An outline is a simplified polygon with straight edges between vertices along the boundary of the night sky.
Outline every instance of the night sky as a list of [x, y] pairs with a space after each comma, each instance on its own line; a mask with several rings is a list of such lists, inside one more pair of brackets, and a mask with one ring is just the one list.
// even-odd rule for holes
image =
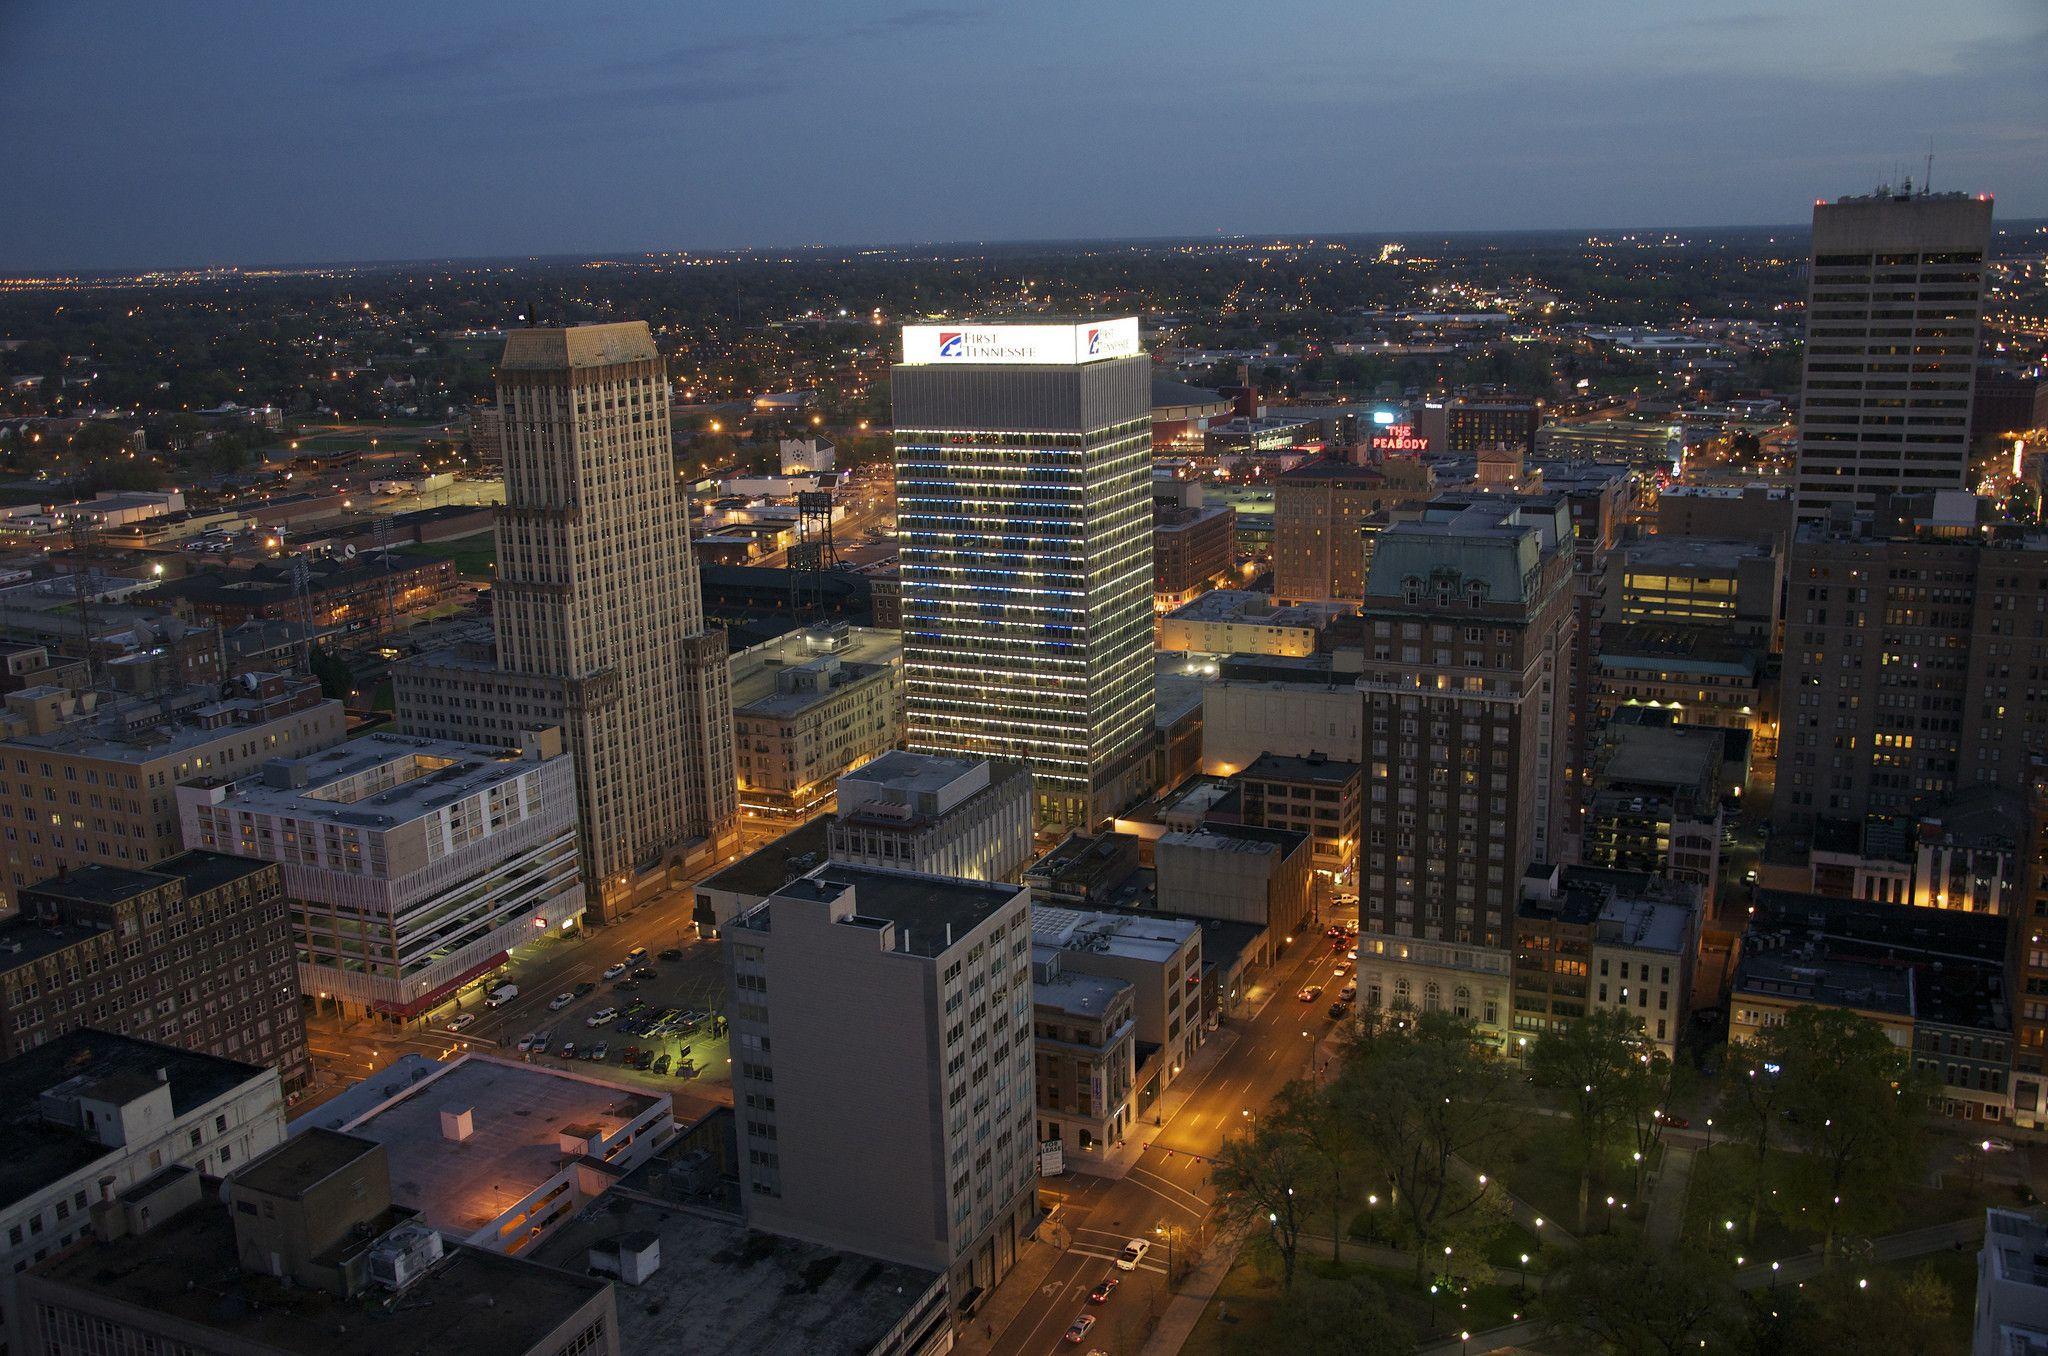
[[999, 5], [678, 0], [669, 4], [421, 0], [397, 4], [0, 0], [0, 268], [32, 269], [351, 260], [911, 241], [1793, 223], [1813, 202], [1920, 170], [1931, 139], [1937, 187], [1994, 193], [2001, 219], [2048, 215], [2048, 12], [2044, 0], [1448, 0], [1136, 4], [1123, 0], [1039, 0]]

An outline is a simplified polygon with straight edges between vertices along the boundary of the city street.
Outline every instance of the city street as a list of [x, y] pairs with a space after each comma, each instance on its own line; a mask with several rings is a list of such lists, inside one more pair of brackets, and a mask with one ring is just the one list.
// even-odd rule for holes
[[[1209, 1037], [1228, 1046], [1204, 1072], [1189, 1071], [1193, 1087], [1168, 1089], [1169, 1103], [1187, 1095], [1163, 1128], [1140, 1124], [1135, 1131], [1147, 1146], [1139, 1161], [1120, 1179], [1072, 1174], [1043, 1184], [1052, 1218], [1039, 1237], [1064, 1239], [1067, 1245], [1018, 1310], [999, 1287], [988, 1311], [1003, 1317], [964, 1325], [961, 1349], [1010, 1356], [1038, 1356], [1070, 1349], [1062, 1340], [1066, 1328], [1085, 1311], [1100, 1321], [1081, 1349], [1100, 1348], [1115, 1356], [1128, 1356], [1117, 1335], [1139, 1329], [1120, 1314], [1165, 1302], [1168, 1247], [1206, 1218], [1213, 1197], [1209, 1159], [1227, 1133], [1259, 1114], [1285, 1084], [1308, 1073], [1309, 1047], [1304, 1031], [1316, 1038], [1319, 1062], [1330, 1057], [1322, 1041], [1334, 1028], [1323, 1002], [1300, 1003], [1295, 992], [1316, 975], [1327, 976], [1336, 960], [1320, 934], [1302, 938], [1254, 988], [1252, 1015], [1231, 1021]], [[1135, 1273], [1116, 1271], [1113, 1260], [1128, 1239], [1149, 1239], [1153, 1249]], [[1089, 1290], [1110, 1274], [1123, 1279], [1118, 1291], [1102, 1306], [1088, 1303]], [[1021, 1271], [1005, 1283], [1031, 1282]]]

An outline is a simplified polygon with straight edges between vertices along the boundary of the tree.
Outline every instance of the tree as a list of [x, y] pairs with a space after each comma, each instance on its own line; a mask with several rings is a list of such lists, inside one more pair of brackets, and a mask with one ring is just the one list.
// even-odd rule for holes
[[1704, 1337], [1727, 1312], [1733, 1296], [1711, 1267], [1694, 1258], [1674, 1257], [1642, 1248], [1638, 1242], [1609, 1235], [1591, 1239], [1564, 1256], [1535, 1302], [1535, 1312], [1554, 1332], [1576, 1343], [1598, 1344], [1598, 1349], [1622, 1356], [1670, 1356], [1699, 1350]]
[[1218, 1189], [1219, 1211], [1225, 1220], [1250, 1230], [1265, 1229], [1282, 1262], [1284, 1292], [1292, 1292], [1301, 1234], [1308, 1216], [1314, 1169], [1312, 1152], [1295, 1129], [1270, 1117], [1245, 1134], [1226, 1139], [1218, 1151], [1213, 1177]]
[[310, 672], [320, 683], [323, 697], [345, 701], [354, 691], [354, 675], [347, 663], [321, 646], [315, 645], [311, 651], [309, 661]]
[[1665, 1128], [1664, 1110], [1671, 1105], [1678, 1073], [1671, 1059], [1642, 1036], [1642, 1024], [1639, 1018], [1635, 1022], [1639, 1042], [1635, 1057], [1623, 1072], [1615, 1087], [1614, 1112], [1616, 1125], [1631, 1153], [1634, 1171], [1633, 1196], [1640, 1198], [1643, 1187], [1643, 1176]]
[[1803, 1287], [1792, 1323], [1793, 1351], [1828, 1351], [1846, 1333], [1855, 1333], [1858, 1356], [1936, 1356], [1956, 1349], [1949, 1322], [1955, 1296], [1932, 1267], [1924, 1265], [1904, 1278], [1888, 1274], [1873, 1277], [1853, 1275], [1847, 1268], [1835, 1268]]
[[1462, 1160], [1499, 1140], [1508, 1129], [1521, 1098], [1508, 1066], [1487, 1049], [1470, 1020], [1447, 1013], [1368, 1010], [1356, 1025], [1352, 1045], [1332, 1094], [1353, 1127], [1364, 1153], [1391, 1185], [1393, 1208], [1400, 1212], [1417, 1243], [1416, 1277], [1447, 1226], [1479, 1205], [1486, 1191], [1463, 1168]]
[[1248, 1354], [1281, 1351], [1303, 1356], [1406, 1356], [1415, 1349], [1416, 1334], [1390, 1312], [1381, 1290], [1361, 1278], [1330, 1279], [1309, 1275], [1294, 1294], [1281, 1302], [1264, 1328], [1240, 1334], [1239, 1348]]
[[1782, 1074], [1782, 1063], [1775, 1029], [1768, 1029], [1756, 1039], [1729, 1043], [1722, 1068], [1720, 1111], [1733, 1143], [1741, 1145], [1748, 1178], [1748, 1196], [1744, 1238], [1754, 1244], [1765, 1193], [1768, 1189], [1771, 1159], [1784, 1129], [1784, 1114], [1792, 1093]]
[[1587, 1227], [1593, 1175], [1603, 1152], [1610, 1144], [1623, 1087], [1640, 1052], [1640, 1021], [1615, 1009], [1594, 1009], [1562, 1029], [1542, 1036], [1529, 1051], [1528, 1068], [1533, 1082], [1560, 1095], [1576, 1133], [1581, 1158], [1576, 1228], [1583, 1233]]
[[1875, 1021], [1842, 1009], [1804, 1006], [1793, 1009], [1769, 1035], [1786, 1090], [1785, 1109], [1802, 1152], [1792, 1163], [1790, 1178], [1796, 1197], [1823, 1220], [1823, 1254], [1832, 1260], [1838, 1231], [1843, 1227], [1875, 1229], [1891, 1216], [1896, 1188], [1910, 1181], [1921, 1160], [1919, 1122], [1926, 1100], [1906, 1054]]
[[1295, 1136], [1310, 1155], [1311, 1197], [1329, 1210], [1334, 1259], [1340, 1260], [1344, 1226], [1343, 1216], [1357, 1150], [1357, 1139], [1353, 1123], [1322, 1090], [1298, 1081], [1283, 1087], [1270, 1114], [1277, 1124]]

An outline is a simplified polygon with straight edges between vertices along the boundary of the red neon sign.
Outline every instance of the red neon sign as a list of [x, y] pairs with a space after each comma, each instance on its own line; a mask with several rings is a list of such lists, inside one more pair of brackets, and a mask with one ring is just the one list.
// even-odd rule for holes
[[1421, 452], [1427, 450], [1427, 440], [1417, 435], [1412, 424], [1394, 424], [1386, 427], [1385, 432], [1372, 435], [1369, 444], [1372, 450], [1383, 452]]

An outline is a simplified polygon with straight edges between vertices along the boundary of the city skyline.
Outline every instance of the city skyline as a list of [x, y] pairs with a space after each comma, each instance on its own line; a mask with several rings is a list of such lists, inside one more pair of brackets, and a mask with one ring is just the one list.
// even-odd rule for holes
[[[0, 268], [81, 269], [486, 257], [907, 242], [1791, 224], [1808, 201], [1921, 175], [1931, 149], [1936, 186], [2000, 195], [2006, 221], [2048, 214], [2037, 164], [2048, 116], [2036, 79], [2048, 28], [2028, 5], [1992, 0], [1938, 16], [1888, 0], [1845, 29], [1817, 2], [1746, 15], [1652, 15], [1587, 0], [1558, 15], [1481, 15], [1468, 3], [1418, 15], [1312, 4], [1264, 17], [1241, 62], [1217, 42], [1230, 15], [1176, 12], [1171, 26], [1127, 10], [1042, 26], [989, 9], [928, 7], [714, 16], [684, 34], [650, 16], [564, 24], [555, 9], [449, 6], [359, 23], [313, 11], [213, 7], [161, 22], [152, 10], [17, 11], [0, 21], [1, 115], [14, 127], [22, 178], [39, 185], [39, 212], [0, 231]], [[506, 206], [506, 176], [548, 173], [566, 190]], [[166, 71], [207, 68], [208, 82], [165, 86]], [[1795, 154], [1779, 140], [1787, 124], [1812, 129]], [[976, 81], [1023, 95], [975, 96]]]

